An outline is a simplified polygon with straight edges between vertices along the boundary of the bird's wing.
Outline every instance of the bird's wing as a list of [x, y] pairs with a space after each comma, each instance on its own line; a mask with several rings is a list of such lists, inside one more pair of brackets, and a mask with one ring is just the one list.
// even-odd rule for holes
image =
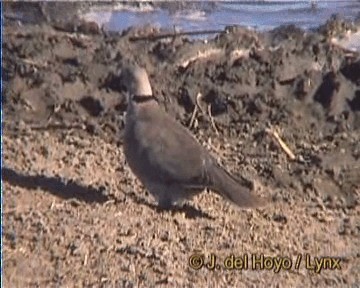
[[207, 168], [212, 166], [215, 161], [208, 151], [198, 143], [188, 130], [161, 110], [159, 114], [154, 115], [153, 119], [147, 119], [138, 123], [136, 130], [137, 136], [142, 142], [140, 146], [143, 147], [141, 155], [146, 167], [148, 175], [153, 179], [158, 179], [170, 183], [180, 183], [185, 186], [196, 187], [202, 187], [207, 186], [209, 181], [208, 177]]

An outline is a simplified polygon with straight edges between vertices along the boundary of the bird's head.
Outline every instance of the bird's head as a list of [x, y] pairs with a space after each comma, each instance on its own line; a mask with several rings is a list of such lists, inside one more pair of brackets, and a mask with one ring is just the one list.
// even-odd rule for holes
[[130, 100], [135, 96], [152, 96], [152, 90], [149, 79], [147, 73], [145, 69], [140, 67], [135, 64], [128, 64], [121, 68], [120, 75], [120, 80], [122, 85], [125, 86], [130, 98]]

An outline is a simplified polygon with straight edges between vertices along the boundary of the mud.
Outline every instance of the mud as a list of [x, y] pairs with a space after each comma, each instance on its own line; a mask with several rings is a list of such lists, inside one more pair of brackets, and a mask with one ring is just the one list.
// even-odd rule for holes
[[[4, 287], [152, 287], [156, 285], [174, 287], [252, 287], [256, 286], [303, 287], [357, 286], [360, 282], [360, 56], [330, 43], [331, 36], [357, 27], [335, 18], [316, 31], [308, 32], [292, 26], [280, 27], [268, 33], [261, 33], [238, 27], [229, 27], [212, 40], [202, 41], [180, 36], [155, 40], [135, 40], [163, 32], [151, 27], [134, 27], [120, 33], [105, 32], [95, 24], [75, 19], [53, 19], [50, 8], [42, 8], [43, 20], [21, 22], [15, 17], [5, 17], [3, 49], [3, 247]], [[239, 210], [212, 193], [204, 193], [185, 205], [170, 212], [158, 210], [152, 198], [131, 173], [125, 162], [122, 150], [122, 136], [127, 97], [118, 78], [118, 70], [128, 61], [136, 61], [147, 69], [155, 93], [164, 109], [185, 126], [234, 174], [253, 182], [259, 194], [272, 198], [267, 207], [254, 210]], [[297, 255], [304, 255], [300, 267], [277, 273], [271, 270], [193, 269], [189, 266], [189, 257], [195, 253], [205, 254], [207, 261], [211, 253], [215, 254], [220, 264], [229, 255], [241, 256], [249, 254], [290, 257], [294, 265]], [[319, 273], [306, 269], [305, 254], [315, 257], [339, 257], [342, 269], [324, 269]], [[267, 129], [277, 132], [295, 156], [292, 161]], [[10, 15], [14, 8], [10, 5], [4, 9]], [[192, 117], [197, 102], [199, 106], [198, 112]]]

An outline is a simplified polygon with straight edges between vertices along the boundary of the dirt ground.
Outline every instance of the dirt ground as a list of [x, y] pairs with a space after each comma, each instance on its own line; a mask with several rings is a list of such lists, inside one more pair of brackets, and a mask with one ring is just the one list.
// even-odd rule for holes
[[[13, 17], [7, 17], [3, 34], [3, 183], [3, 287], [155, 287], [360, 287], [360, 56], [331, 44], [330, 37], [356, 27], [335, 18], [311, 33], [292, 26], [278, 28], [268, 33], [260, 33], [239, 27], [230, 27], [210, 41], [192, 40], [186, 37], [155, 39], [148, 38], [160, 32], [153, 28], [133, 28], [121, 33], [104, 32], [94, 24], [73, 20], [60, 21], [48, 17], [38, 18], [36, 23], [21, 23]], [[191, 131], [219, 160], [231, 172], [252, 182], [257, 194], [271, 198], [267, 206], [253, 210], [241, 210], [226, 202], [213, 193], [203, 193], [182, 207], [169, 211], [159, 211], [154, 201], [127, 167], [122, 150], [122, 137], [126, 99], [117, 72], [128, 59], [134, 60], [147, 69], [153, 88], [163, 108]], [[267, 132], [267, 128], [276, 130], [296, 158], [291, 160], [273, 136]], [[263, 269], [252, 260], [266, 256]], [[326, 259], [327, 266], [318, 271], [320, 259]], [[211, 270], [212, 256], [216, 256], [216, 268]], [[201, 109], [193, 116], [197, 100]], [[244, 256], [248, 256], [248, 267], [239, 265], [245, 263]], [[5, 12], [11, 13], [11, 7], [6, 7]]]

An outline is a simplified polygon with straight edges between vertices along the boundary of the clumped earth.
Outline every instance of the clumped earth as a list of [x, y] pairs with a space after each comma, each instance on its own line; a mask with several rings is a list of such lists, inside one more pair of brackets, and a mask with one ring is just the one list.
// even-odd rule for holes
[[[3, 48], [3, 230], [3, 287], [152, 287], [159, 285], [174, 287], [301, 287], [360, 286], [360, 57], [331, 43], [330, 38], [336, 33], [355, 28], [350, 24], [334, 18], [316, 31], [306, 32], [293, 26], [280, 27], [268, 33], [260, 33], [239, 27], [230, 27], [209, 41], [195, 40], [180, 36], [155, 40], [150, 37], [159, 32], [154, 28], [132, 28], [120, 33], [105, 32], [95, 24], [72, 19], [63, 21], [49, 17], [39, 17], [37, 23], [19, 23], [17, 17], [9, 16], [5, 21]], [[126, 106], [126, 94], [117, 75], [126, 61], [136, 61], [147, 69], [154, 91], [164, 109], [189, 129], [219, 160], [231, 172], [252, 182], [256, 193], [270, 199], [267, 206], [254, 210], [239, 210], [213, 193], [204, 193], [188, 203], [169, 212], [159, 210], [151, 197], [132, 174], [126, 164], [122, 150], [122, 136]], [[251, 269], [251, 255], [262, 256], [287, 257], [284, 265], [292, 261], [291, 269], [275, 273], [268, 261], [269, 270]], [[202, 266], [198, 271], [190, 266], [189, 260], [193, 254], [203, 255], [206, 263], [215, 255], [219, 266], [214, 271]], [[337, 257], [342, 268], [329, 266], [318, 273], [313, 272], [314, 257]], [[249, 256], [249, 269], [225, 269], [224, 260], [232, 254], [237, 257]], [[292, 160], [269, 131], [276, 131], [295, 156]], [[45, 16], [53, 10], [57, 16], [58, 9], [39, 9]], [[295, 266], [298, 255], [303, 256], [297, 270]], [[311, 257], [306, 268], [306, 253]], [[4, 12], [12, 12], [10, 3]]]

